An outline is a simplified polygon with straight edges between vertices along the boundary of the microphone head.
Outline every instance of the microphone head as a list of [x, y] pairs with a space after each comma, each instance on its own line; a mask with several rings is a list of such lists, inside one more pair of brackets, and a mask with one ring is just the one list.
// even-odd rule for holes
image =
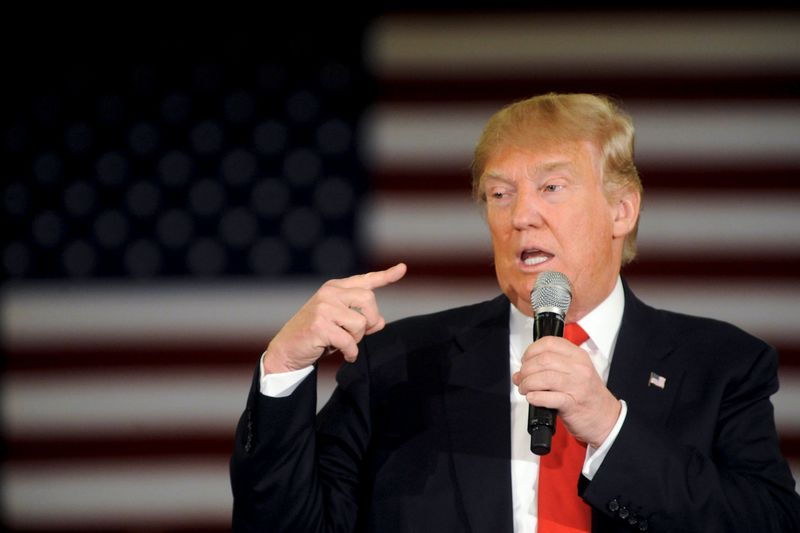
[[547, 312], [557, 314], [563, 318], [566, 315], [572, 299], [572, 287], [567, 277], [563, 274], [559, 272], [547, 271], [539, 274], [537, 278], [533, 289], [531, 293], [531, 304], [534, 314]]

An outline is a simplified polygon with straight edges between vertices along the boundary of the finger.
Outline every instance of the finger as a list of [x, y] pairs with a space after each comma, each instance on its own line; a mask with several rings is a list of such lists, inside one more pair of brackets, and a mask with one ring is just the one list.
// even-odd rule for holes
[[561, 358], [569, 359], [586, 356], [586, 352], [565, 339], [551, 336], [547, 336], [540, 339], [528, 346], [522, 358], [523, 363], [536, 359], [545, 355], [554, 355]]
[[353, 276], [336, 281], [336, 285], [343, 288], [355, 288], [374, 289], [386, 286], [403, 278], [407, 270], [405, 263], [399, 263], [386, 270], [370, 272], [363, 274]]
[[379, 319], [374, 323], [370, 325], [366, 331], [366, 335], [370, 335], [376, 332], [381, 330], [385, 327], [386, 323], [385, 319], [381, 316], [379, 316]]
[[355, 305], [351, 305], [347, 307], [364, 318], [363, 323], [363, 329], [365, 334], [369, 334], [382, 328], [382, 323], [386, 324], [383, 318], [375, 308], [364, 308]]
[[377, 321], [380, 315], [374, 291], [369, 289], [359, 288], [337, 288], [337, 298], [345, 307], [358, 312], [365, 316], [370, 323]]
[[342, 328], [347, 331], [356, 342], [360, 341], [366, 333], [368, 322], [366, 317], [360, 312], [354, 308], [350, 308], [340, 313], [335, 319], [335, 323]]
[[552, 409], [561, 410], [563, 409], [567, 402], [568, 397], [564, 393], [552, 391], [537, 391], [527, 393], [525, 396], [529, 404], [539, 407], [544, 407]]
[[384, 328], [386, 324], [385, 318], [378, 313], [378, 312], [371, 309], [367, 310], [357, 306], [350, 306], [350, 309], [360, 314], [365, 318], [361, 337], [357, 338], [359, 342], [364, 335], [370, 335]]
[[375, 297], [374, 291], [366, 289], [347, 289], [343, 291], [342, 297], [348, 308], [361, 314], [366, 318], [366, 334], [371, 334], [383, 329], [386, 323], [385, 319], [380, 313]]
[[339, 280], [332, 280], [321, 287], [317, 294], [318, 306], [326, 307], [325, 314], [335, 321], [340, 316], [345, 316], [351, 311], [362, 315], [366, 320], [365, 330], [368, 335], [382, 329], [385, 325], [385, 319], [379, 312], [374, 290], [362, 288], [344, 288], [334, 284]]
[[330, 347], [341, 350], [343, 354], [354, 355], [355, 352], [347, 347], [353, 346], [363, 338], [366, 328], [366, 318], [355, 310], [345, 307], [338, 303], [321, 302], [317, 307], [317, 313], [309, 332], [318, 336], [319, 340], [318, 347], [323, 348], [327, 351]]
[[349, 332], [341, 327], [336, 326], [328, 333], [327, 338], [328, 348], [338, 349], [342, 354], [345, 360], [352, 362], [356, 360], [358, 352], [357, 342]]
[[564, 392], [569, 384], [569, 376], [561, 372], [549, 370], [545, 370], [533, 374], [521, 377], [518, 387], [521, 394], [526, 394], [536, 391], [559, 391]]
[[519, 371], [523, 376], [527, 376], [538, 373], [548, 371], [554, 371], [566, 373], [571, 372], [574, 366], [581, 364], [572, 358], [559, 353], [546, 352], [534, 355], [523, 361]]

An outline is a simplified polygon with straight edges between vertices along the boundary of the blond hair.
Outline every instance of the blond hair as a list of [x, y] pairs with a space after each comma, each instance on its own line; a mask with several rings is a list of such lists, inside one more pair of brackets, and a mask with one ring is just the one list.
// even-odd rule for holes
[[[604, 187], [609, 198], [621, 190], [630, 188], [642, 195], [642, 184], [633, 160], [634, 128], [630, 116], [619, 108], [609, 97], [589, 94], [566, 94], [548, 93], [513, 103], [501, 109], [489, 119], [475, 148], [472, 166], [472, 185], [473, 197], [484, 206], [486, 199], [481, 180], [487, 161], [499, 148], [512, 144], [531, 147], [543, 142], [590, 141], [600, 148]], [[624, 241], [622, 260], [623, 265], [632, 261], [636, 254], [638, 219], [634, 228]]]

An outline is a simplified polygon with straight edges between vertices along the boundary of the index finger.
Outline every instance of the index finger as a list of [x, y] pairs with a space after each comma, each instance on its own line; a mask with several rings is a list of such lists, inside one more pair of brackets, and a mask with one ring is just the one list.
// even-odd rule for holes
[[550, 336], [548, 335], [537, 340], [528, 346], [522, 356], [522, 361], [525, 362], [547, 354], [573, 358], [572, 356], [579, 353], [585, 354], [586, 352], [568, 340], [562, 337]]
[[337, 284], [343, 288], [361, 288], [370, 290], [386, 286], [403, 278], [407, 270], [407, 266], [403, 263], [399, 263], [383, 271], [375, 271], [353, 276], [339, 280]]

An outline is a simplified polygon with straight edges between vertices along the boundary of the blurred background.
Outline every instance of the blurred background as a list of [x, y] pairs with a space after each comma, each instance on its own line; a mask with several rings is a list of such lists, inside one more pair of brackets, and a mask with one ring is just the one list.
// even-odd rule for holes
[[[471, 150], [487, 117], [507, 102], [544, 92], [597, 92], [616, 97], [633, 116], [637, 129], [637, 160], [645, 188], [639, 259], [623, 272], [636, 292], [653, 305], [728, 320], [779, 347], [781, 389], [774, 399], [782, 449], [800, 476], [800, 328], [795, 313], [800, 293], [800, 14], [761, 3], [754, 9], [677, 8], [519, 9], [512, 4], [453, 10], [404, 6], [356, 13], [254, 12], [233, 4], [221, 13], [117, 4], [112, 8], [39, 8], [6, 13], [1, 23], [3, 94], [0, 103], [2, 227], [0, 308], [2, 312], [2, 526], [14, 531], [220, 531], [229, 529], [231, 502], [227, 468], [235, 428], [258, 357], [271, 337], [323, 280], [406, 261], [410, 272], [402, 284], [379, 291], [379, 303], [389, 319], [485, 299], [496, 295], [487, 230], [469, 192]], [[321, 400], [329, 394], [337, 360], [322, 365]]]

